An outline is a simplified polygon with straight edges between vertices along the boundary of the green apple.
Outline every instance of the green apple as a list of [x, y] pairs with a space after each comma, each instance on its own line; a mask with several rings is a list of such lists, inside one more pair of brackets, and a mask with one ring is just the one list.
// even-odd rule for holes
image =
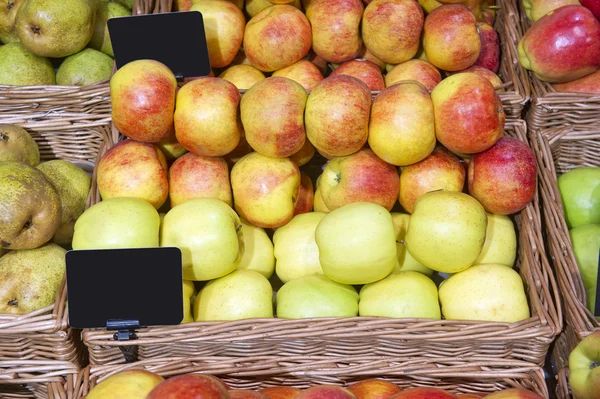
[[569, 382], [573, 395], [578, 399], [597, 399], [600, 391], [600, 331], [596, 331], [583, 339], [571, 352], [569, 358], [569, 367], [570, 371], [569, 378]]
[[600, 224], [590, 224], [577, 227], [570, 230], [570, 235], [573, 249], [579, 269], [581, 273], [586, 291], [587, 303], [588, 310], [595, 312], [596, 291], [598, 267], [600, 247]]
[[487, 215], [482, 205], [474, 198], [464, 193], [444, 191], [433, 191], [425, 194], [417, 199], [409, 224], [405, 239], [408, 252], [419, 262], [423, 265], [439, 272], [448, 273], [457, 273], [470, 267], [479, 256], [484, 245], [487, 225]]
[[324, 274], [332, 280], [344, 284], [366, 284], [383, 279], [393, 271], [396, 263], [396, 237], [394, 225], [391, 215], [385, 208], [377, 204], [365, 202], [355, 202], [339, 208], [327, 214], [318, 225], [314, 235], [319, 251], [319, 258]]
[[514, 225], [510, 218], [504, 215], [498, 215], [487, 213], [487, 225], [485, 241], [479, 257], [475, 260], [474, 265], [483, 264], [501, 264], [512, 268], [516, 259], [517, 245], [517, 240]]
[[254, 318], [273, 318], [273, 292], [269, 281], [260, 273], [250, 270], [238, 270], [228, 275], [209, 282], [204, 287], [198, 294], [194, 302], [194, 315], [196, 321], [227, 321]]
[[234, 271], [240, 262], [244, 251], [241, 220], [234, 210], [222, 201], [212, 198], [200, 198], [187, 201], [174, 207], [165, 215], [161, 235], [161, 247], [179, 247], [182, 253], [183, 271], [184, 280], [199, 281], [210, 280], [224, 276]]
[[563, 204], [567, 224], [569, 228], [574, 228], [583, 225], [600, 223], [600, 168], [594, 167], [582, 167], [570, 171], [558, 177], [558, 186]]
[[428, 277], [416, 271], [402, 271], [390, 275], [384, 279], [364, 286], [360, 291], [359, 314], [363, 316], [372, 316], [402, 318], [417, 318], [442, 319], [438, 299], [438, 291], [434, 282]]
[[400, 213], [395, 213], [391, 213], [394, 224], [396, 235], [397, 256], [396, 265], [393, 272], [394, 273], [401, 271], [416, 271], [424, 274], [428, 276], [433, 276], [433, 270], [424, 266], [414, 259], [414, 258], [406, 249], [405, 241], [404, 241], [410, 218], [410, 214]]
[[326, 213], [322, 212], [311, 212], [295, 216], [290, 222], [276, 230], [273, 237], [274, 247], [274, 252], [276, 260], [276, 273], [280, 280], [285, 283], [294, 279], [308, 275], [323, 274], [323, 270], [320, 263], [319, 256], [319, 251], [315, 239], [315, 232], [317, 227], [321, 220], [325, 217]]
[[503, 265], [491, 264], [472, 266], [466, 270], [453, 275], [442, 283], [439, 288], [439, 297], [444, 318], [448, 320], [471, 320], [505, 322], [513, 323], [530, 317], [530, 313], [522, 279], [516, 271]]
[[358, 292], [350, 285], [337, 283], [322, 275], [309, 275], [292, 280], [283, 285], [276, 295], [277, 317], [292, 319], [327, 317], [352, 317], [358, 315]]
[[159, 243], [160, 216], [154, 207], [144, 200], [133, 198], [115, 198], [103, 201], [91, 207], [80, 216], [75, 224], [72, 245], [74, 250], [96, 249], [137, 248], [158, 247]]
[[264, 229], [259, 227], [254, 226], [242, 220], [241, 220], [244, 248], [244, 252], [237, 270], [254, 270], [269, 278], [273, 275], [275, 268], [274, 248], [272, 243]]
[[184, 280], [183, 283], [183, 312], [184, 316], [181, 323], [189, 323], [194, 321], [191, 308], [192, 299], [196, 293], [195, 285], [192, 281], [188, 281]]

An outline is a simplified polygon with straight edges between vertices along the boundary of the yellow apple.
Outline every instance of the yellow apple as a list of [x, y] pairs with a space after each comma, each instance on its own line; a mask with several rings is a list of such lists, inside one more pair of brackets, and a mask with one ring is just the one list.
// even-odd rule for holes
[[307, 139], [306, 139], [302, 148], [297, 152], [289, 157], [293, 161], [300, 167], [308, 163], [313, 157], [315, 153], [315, 149], [311, 142]]
[[313, 63], [307, 60], [303, 59], [287, 67], [274, 72], [271, 76], [277, 76], [289, 78], [299, 83], [308, 91], [312, 90], [324, 77], [318, 67]]
[[331, 209], [327, 208], [327, 207], [323, 201], [319, 188], [319, 181], [321, 177], [320, 175], [317, 179], [315, 187], [314, 197], [313, 204], [313, 210], [316, 212], [322, 212], [329, 213]]
[[146, 399], [147, 395], [158, 385], [165, 379], [156, 374], [143, 370], [128, 370], [113, 375], [103, 380], [91, 389], [85, 399]]
[[474, 265], [483, 264], [500, 264], [513, 268], [517, 250], [517, 239], [515, 230], [512, 220], [507, 216], [487, 213], [488, 221], [484, 246], [479, 256], [474, 263]]
[[[266, 8], [270, 7], [274, 4], [267, 0], [245, 0], [245, 9], [247, 13], [251, 18], [253, 17]], [[303, 10], [301, 0], [294, 0], [289, 4], [301, 11]]]
[[391, 213], [394, 224], [396, 235], [397, 256], [396, 265], [393, 272], [394, 273], [402, 271], [416, 271], [431, 277], [433, 274], [433, 270], [424, 266], [413, 258], [410, 253], [406, 250], [406, 246], [404, 241], [406, 232], [408, 228], [410, 218], [410, 214], [398, 213], [394, 212]]
[[237, 270], [252, 270], [260, 273], [268, 279], [273, 275], [275, 268], [274, 246], [264, 229], [259, 227], [254, 226], [242, 220], [241, 222], [244, 245], [244, 253]]
[[239, 65], [232, 65], [220, 74], [219, 77], [233, 83], [239, 90], [246, 90], [251, 88], [256, 83], [265, 79], [265, 75], [259, 70], [251, 65], [241, 64]]
[[183, 280], [183, 312], [184, 316], [181, 323], [189, 323], [194, 321], [192, 312], [191, 307], [192, 299], [196, 293], [195, 284], [191, 281]]
[[164, 155], [167, 161], [172, 161], [178, 158], [188, 152], [177, 140], [174, 130], [172, 134], [171, 134], [165, 139], [155, 143], [155, 144], [161, 151]]

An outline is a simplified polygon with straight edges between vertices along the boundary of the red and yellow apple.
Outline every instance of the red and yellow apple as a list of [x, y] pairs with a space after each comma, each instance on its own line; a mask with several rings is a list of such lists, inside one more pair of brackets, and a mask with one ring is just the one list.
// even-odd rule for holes
[[292, 65], [274, 72], [271, 76], [276, 77], [284, 77], [295, 81], [303, 86], [305, 90], [310, 91], [323, 79], [323, 75], [317, 66], [313, 63], [307, 60], [300, 60]]
[[456, 395], [446, 391], [436, 388], [422, 387], [416, 388], [411, 388], [404, 390], [389, 399], [451, 399], [457, 399]]
[[237, 390], [230, 390], [228, 391], [230, 399], [269, 399], [269, 397], [265, 395], [265, 394], [259, 391], [257, 391], [246, 389], [239, 389]]
[[417, 81], [425, 86], [430, 92], [442, 80], [440, 72], [437, 68], [427, 61], [417, 59], [413, 59], [394, 66], [385, 76], [385, 82], [386, 88], [402, 81], [411, 80]]
[[481, 43], [481, 48], [479, 56], [473, 65], [486, 68], [495, 73], [498, 72], [500, 64], [500, 46], [498, 34], [492, 26], [484, 23], [479, 23], [477, 26]]
[[357, 399], [349, 390], [338, 386], [330, 385], [320, 385], [312, 387], [301, 392], [295, 399], [320, 399], [324, 398], [331, 399]]
[[[490, 70], [486, 68], [479, 66], [473, 66], [461, 72], [469, 72], [474, 73], [489, 80], [495, 88], [502, 85], [503, 83], [500, 78], [500, 77]], [[495, 90], [498, 92], [502, 92], [506, 91], [502, 88]]]
[[315, 153], [315, 149], [310, 140], [306, 139], [302, 148], [297, 152], [289, 157], [293, 161], [300, 167], [306, 164], [311, 160]]
[[206, 375], [194, 374], [188, 374], [169, 378], [154, 388], [146, 398], [151, 399], [178, 398], [181, 397], [197, 399], [229, 399], [228, 389], [221, 381], [214, 377]]
[[[483, 397], [483, 398], [488, 399], [542, 399], [543, 397], [536, 393], [531, 391], [519, 388], [512, 388], [496, 392]], [[586, 399], [585, 397], [581, 397], [577, 396], [578, 399]], [[589, 398], [592, 399], [591, 395]]]
[[241, 64], [231, 66], [222, 72], [219, 76], [219, 78], [226, 80], [234, 84], [239, 90], [246, 90], [251, 88], [256, 83], [265, 79], [265, 75], [252, 65]]
[[383, 61], [373, 55], [363, 43], [359, 54], [356, 59], [360, 59], [373, 62], [375, 64], [379, 67], [382, 72], [384, 71], [387, 64]]
[[348, 386], [348, 390], [354, 394], [359, 399], [387, 399], [393, 395], [401, 391], [401, 389], [396, 385], [390, 382], [378, 379], [369, 379], [354, 383]]
[[383, 76], [378, 66], [371, 61], [361, 60], [352, 60], [342, 64], [333, 71], [329, 76], [346, 75], [356, 77], [365, 83], [371, 91], [378, 91], [383, 90], [385, 86]]
[[277, 387], [269, 387], [265, 388], [260, 391], [269, 397], [269, 399], [294, 399], [303, 391], [297, 388], [282, 386]]
[[600, 94], [600, 70], [586, 76], [570, 82], [553, 84], [553, 88], [558, 92], [570, 92], [581, 93], [596, 94]]
[[294, 212], [294, 216], [299, 214], [311, 212], [313, 208], [314, 200], [314, 194], [312, 182], [308, 175], [302, 172], [300, 186], [297, 200]]

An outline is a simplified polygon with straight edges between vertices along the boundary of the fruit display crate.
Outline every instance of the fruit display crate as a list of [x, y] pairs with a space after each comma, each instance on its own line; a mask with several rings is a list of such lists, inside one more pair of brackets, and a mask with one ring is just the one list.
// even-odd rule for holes
[[47, 399], [64, 399], [68, 398], [68, 393], [74, 390], [77, 376], [79, 371], [71, 362], [16, 360], [18, 361], [0, 361], [0, 397], [4, 399], [22, 399], [26, 398]]
[[[519, 246], [517, 268], [525, 283], [532, 317], [516, 323], [363, 317], [311, 319], [251, 319], [228, 322], [198, 322], [166, 327], [152, 327], [140, 329], [134, 341], [114, 341], [112, 332], [102, 329], [83, 330], [83, 338], [90, 355], [90, 363], [99, 365], [125, 363], [125, 358], [121, 351], [136, 352], [139, 360], [188, 356], [206, 356], [216, 359], [232, 357], [249, 358], [260, 356], [274, 356], [287, 359], [299, 355], [342, 357], [383, 356], [429, 357], [434, 359], [450, 357], [493, 356], [498, 359], [518, 359], [542, 366], [550, 344], [562, 328], [562, 313], [553, 300], [558, 294], [551, 268], [546, 258], [541, 232], [541, 224], [537, 194], [533, 202], [515, 216]], [[526, 127], [524, 121], [509, 121], [506, 125], [506, 134], [526, 141]]]
[[328, 357], [294, 357], [285, 360], [269, 357], [235, 358], [214, 359], [205, 357], [154, 359], [123, 365], [87, 366], [78, 376], [73, 399], [83, 398], [96, 384], [106, 378], [119, 372], [134, 369], [141, 369], [156, 373], [166, 378], [177, 375], [197, 373], [213, 375], [221, 379], [232, 389], [260, 389], [272, 386], [287, 386], [304, 389], [317, 385], [326, 384], [345, 386], [358, 381], [371, 378], [383, 379], [396, 384], [401, 388], [418, 387], [433, 387], [456, 393], [489, 393], [508, 388], [523, 388], [536, 392], [544, 398], [549, 397], [542, 370], [534, 365], [526, 362], [501, 360], [488, 358], [473, 358], [466, 362], [453, 358], [428, 359], [424, 357], [417, 360], [403, 357], [384, 358], [366, 357], [348, 359], [340, 359]]

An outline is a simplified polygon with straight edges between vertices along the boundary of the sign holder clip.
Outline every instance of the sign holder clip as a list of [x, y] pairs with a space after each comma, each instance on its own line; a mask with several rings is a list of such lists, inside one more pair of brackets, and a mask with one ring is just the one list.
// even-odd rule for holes
[[[140, 324], [138, 320], [108, 320], [106, 323], [107, 330], [117, 330], [112, 337], [116, 341], [129, 341], [136, 340], [137, 338], [136, 330], [140, 328]], [[128, 363], [134, 362], [137, 358], [138, 347], [135, 344], [130, 346], [119, 346], [119, 348]]]

